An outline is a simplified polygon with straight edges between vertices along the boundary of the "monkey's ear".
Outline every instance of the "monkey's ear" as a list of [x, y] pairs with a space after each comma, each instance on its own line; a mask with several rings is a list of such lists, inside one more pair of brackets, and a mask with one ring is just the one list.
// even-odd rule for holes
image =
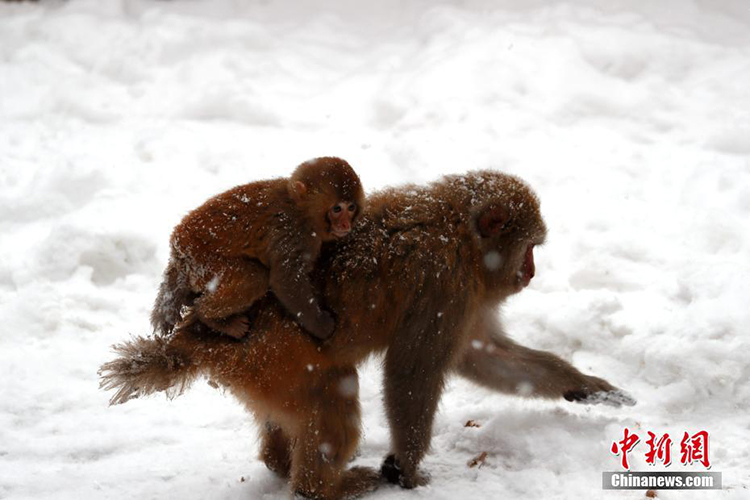
[[289, 184], [289, 190], [292, 197], [295, 201], [299, 202], [307, 193], [307, 187], [304, 182], [300, 181], [291, 181]]
[[509, 211], [505, 207], [499, 206], [491, 206], [480, 215], [478, 219], [478, 225], [479, 231], [482, 237], [490, 237], [498, 234], [505, 229], [510, 219]]

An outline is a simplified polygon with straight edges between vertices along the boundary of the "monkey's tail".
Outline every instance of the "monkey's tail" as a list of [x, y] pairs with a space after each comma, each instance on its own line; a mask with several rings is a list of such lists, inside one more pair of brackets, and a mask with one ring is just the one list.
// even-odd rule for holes
[[189, 351], [178, 348], [170, 343], [170, 339], [163, 336], [155, 335], [150, 337], [135, 337], [128, 341], [114, 346], [114, 353], [119, 354], [117, 358], [102, 365], [98, 373], [100, 377], [100, 388], [106, 390], [117, 390], [110, 400], [110, 405], [121, 404], [132, 399], [158, 392], [166, 392], [167, 397], [171, 399], [182, 394], [200, 373], [199, 365], [193, 361]]
[[169, 334], [180, 320], [182, 307], [192, 305], [194, 297], [185, 275], [178, 264], [178, 258], [173, 252], [164, 273], [163, 279], [158, 292], [151, 315], [151, 323], [155, 332], [164, 335]]

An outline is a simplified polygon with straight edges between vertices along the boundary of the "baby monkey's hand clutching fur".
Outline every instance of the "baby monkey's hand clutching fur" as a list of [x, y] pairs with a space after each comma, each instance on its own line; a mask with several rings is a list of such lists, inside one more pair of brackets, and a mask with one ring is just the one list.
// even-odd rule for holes
[[364, 194], [359, 177], [346, 161], [333, 157], [321, 157], [301, 164], [290, 177], [256, 182], [238, 186], [212, 198], [191, 212], [176, 226], [171, 237], [171, 253], [151, 316], [155, 331], [166, 335], [180, 322], [183, 307], [189, 307], [192, 313], [183, 320], [189, 323], [197, 320], [217, 331], [240, 339], [247, 333], [248, 325], [244, 312], [257, 300], [270, 290], [304, 329], [319, 339], [327, 339], [335, 329], [334, 318], [320, 306], [309, 277], [324, 242], [336, 240], [347, 236], [363, 209]]

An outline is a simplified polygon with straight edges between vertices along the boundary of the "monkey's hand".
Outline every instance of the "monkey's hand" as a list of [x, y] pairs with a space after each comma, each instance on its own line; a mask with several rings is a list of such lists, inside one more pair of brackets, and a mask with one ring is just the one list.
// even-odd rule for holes
[[305, 329], [313, 336], [321, 340], [326, 340], [333, 334], [335, 327], [335, 321], [331, 314], [323, 310], [319, 310], [316, 315], [308, 317], [303, 316], [300, 318], [300, 322]]
[[429, 481], [429, 475], [422, 473], [417, 470], [407, 471], [396, 458], [394, 454], [389, 454], [381, 467], [381, 474], [389, 483], [397, 484], [406, 489], [412, 489], [419, 486], [425, 486]]
[[626, 392], [613, 386], [603, 379], [591, 376], [585, 376], [585, 379], [579, 388], [568, 390], [562, 396], [568, 401], [584, 404], [589, 404], [594, 405], [601, 404], [614, 407], [629, 406], [633, 406], [638, 402]]
[[249, 330], [249, 322], [246, 316], [242, 315], [236, 315], [227, 321], [221, 331], [226, 334], [236, 339], [241, 339], [245, 337]]

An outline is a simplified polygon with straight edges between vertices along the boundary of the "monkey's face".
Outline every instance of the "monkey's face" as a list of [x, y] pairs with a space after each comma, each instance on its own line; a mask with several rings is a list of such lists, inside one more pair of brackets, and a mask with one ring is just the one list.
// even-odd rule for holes
[[346, 237], [352, 229], [364, 203], [364, 194], [359, 177], [347, 162], [337, 157], [323, 157], [311, 160], [300, 165], [291, 176], [289, 186], [290, 195], [307, 219], [311, 221], [315, 233], [319, 235], [324, 242]]
[[539, 211], [538, 203], [533, 195], [527, 194], [517, 199], [509, 196], [505, 199], [488, 205], [481, 210], [477, 218], [477, 227], [480, 237], [480, 250], [482, 254], [482, 263], [483, 273], [490, 288], [504, 295], [508, 295], [519, 292], [528, 285], [535, 274], [534, 247], [543, 244], [546, 236], [546, 228]]
[[359, 212], [359, 208], [356, 202], [348, 201], [339, 201], [328, 209], [325, 216], [328, 230], [327, 232], [329, 236], [327, 239], [338, 239], [347, 236], [351, 230]]

